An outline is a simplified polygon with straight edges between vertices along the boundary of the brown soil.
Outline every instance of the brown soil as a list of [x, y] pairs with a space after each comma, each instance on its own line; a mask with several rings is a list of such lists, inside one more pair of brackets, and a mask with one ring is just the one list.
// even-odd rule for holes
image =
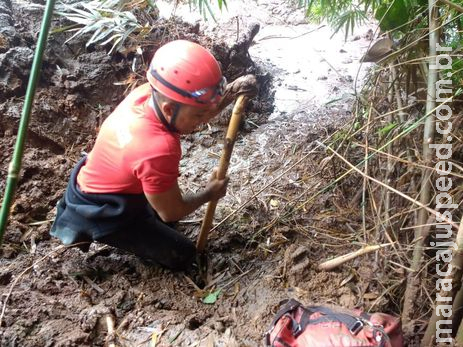
[[[104, 346], [107, 338], [106, 316], [110, 315], [115, 321], [117, 346], [153, 346], [156, 338], [159, 346], [254, 346], [261, 345], [263, 335], [282, 301], [294, 296], [307, 304], [316, 302], [365, 307], [378, 298], [377, 309], [395, 306], [378, 299], [382, 291], [380, 263], [371, 265], [374, 258], [366, 257], [334, 272], [318, 272], [314, 265], [320, 260], [347, 252], [356, 240], [351, 227], [358, 224], [348, 198], [337, 191], [327, 192], [292, 214], [294, 201], [304, 202], [301, 193], [334, 175], [329, 168], [322, 169], [322, 177], [315, 181], [311, 175], [321, 169], [311, 161], [297, 165], [268, 192], [230, 219], [211, 235], [208, 254], [210, 263], [206, 288], [198, 288], [186, 274], [170, 272], [144, 262], [132, 255], [95, 243], [87, 254], [75, 248], [64, 249], [48, 233], [54, 214], [54, 207], [63, 193], [70, 171], [82, 152], [90, 150], [101, 122], [123, 98], [127, 86], [113, 85], [132, 76], [130, 68], [133, 55], [108, 57], [105, 48], [91, 47], [85, 52], [83, 42], [63, 43], [68, 34], [51, 35], [46, 53], [39, 87], [36, 94], [18, 189], [2, 247], [0, 275], [1, 307], [0, 346]], [[12, 6], [8, 0], [0, 0], [0, 177], [5, 177], [15, 141], [41, 11], [22, 2]], [[255, 128], [252, 124], [264, 124], [272, 110], [271, 76], [251, 61], [245, 44], [230, 47], [201, 35], [196, 26], [176, 22], [175, 36], [193, 39], [211, 48], [222, 64], [230, 80], [246, 72], [258, 74], [261, 89], [259, 95], [248, 108], [248, 122], [244, 124], [240, 142], [250, 141]], [[275, 139], [282, 142], [278, 153], [267, 145], [268, 158], [261, 159], [251, 150], [237, 144], [240, 160], [253, 159], [254, 176], [232, 182], [230, 194], [218, 216], [223, 217], [251, 196], [239, 193], [242, 185], [256, 191], [288, 165], [288, 159], [298, 160], [318, 135], [310, 132], [287, 143], [289, 129], [275, 129]], [[194, 158], [193, 147], [218, 149], [229, 112], [225, 113], [215, 124], [184, 139], [186, 161]], [[182, 166], [183, 183], [205, 180], [210, 164], [198, 161], [196, 166]], [[180, 225], [192, 239], [196, 238], [202, 211]], [[150, 50], [161, 44], [159, 30], [168, 34], [174, 23], [158, 20]], [[222, 290], [215, 304], [204, 304], [200, 298], [218, 289]], [[340, 205], [345, 214], [341, 217], [332, 211]], [[5, 182], [0, 180], [0, 189], [4, 192]]]

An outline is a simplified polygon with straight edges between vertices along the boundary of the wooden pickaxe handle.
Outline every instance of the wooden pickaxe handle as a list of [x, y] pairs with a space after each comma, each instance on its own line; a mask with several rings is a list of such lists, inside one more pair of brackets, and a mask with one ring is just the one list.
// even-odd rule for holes
[[[234, 106], [232, 114], [227, 131], [224, 143], [224, 147], [220, 161], [217, 176], [218, 179], [224, 179], [226, 176], [229, 164], [242, 116], [247, 100], [247, 96], [238, 96], [237, 100]], [[206, 213], [202, 223], [201, 229], [197, 241], [197, 251], [200, 253], [204, 251], [207, 243], [208, 234], [211, 228], [215, 211], [218, 200], [211, 200], [208, 205]]]

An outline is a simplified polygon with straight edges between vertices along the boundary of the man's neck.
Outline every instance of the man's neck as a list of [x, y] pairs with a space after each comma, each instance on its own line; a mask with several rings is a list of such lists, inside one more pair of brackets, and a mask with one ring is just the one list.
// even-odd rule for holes
[[161, 109], [159, 104], [155, 98], [155, 93], [153, 90], [148, 104], [153, 110], [156, 116], [161, 122], [169, 131], [173, 133], [177, 133], [178, 132], [176, 128], [171, 124], [168, 121], [165, 117]]

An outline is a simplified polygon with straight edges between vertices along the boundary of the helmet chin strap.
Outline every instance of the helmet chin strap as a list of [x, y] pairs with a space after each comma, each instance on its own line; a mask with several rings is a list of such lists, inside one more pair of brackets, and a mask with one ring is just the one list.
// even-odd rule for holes
[[163, 113], [159, 105], [158, 100], [156, 97], [156, 92], [153, 88], [152, 91], [152, 100], [156, 113], [157, 116], [163, 124], [170, 132], [174, 132], [178, 133], [178, 131], [175, 126], [175, 124], [180, 108], [180, 104], [176, 103], [175, 103], [173, 115], [171, 117], [170, 123], [168, 122]]

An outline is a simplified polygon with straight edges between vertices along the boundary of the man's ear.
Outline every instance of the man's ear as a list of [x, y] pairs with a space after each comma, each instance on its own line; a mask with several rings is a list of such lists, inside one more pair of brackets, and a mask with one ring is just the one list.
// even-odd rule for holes
[[163, 113], [163, 114], [166, 118], [169, 117], [169, 119], [173, 116], [175, 108], [175, 104], [171, 102], [167, 101], [163, 101], [160, 106]]

